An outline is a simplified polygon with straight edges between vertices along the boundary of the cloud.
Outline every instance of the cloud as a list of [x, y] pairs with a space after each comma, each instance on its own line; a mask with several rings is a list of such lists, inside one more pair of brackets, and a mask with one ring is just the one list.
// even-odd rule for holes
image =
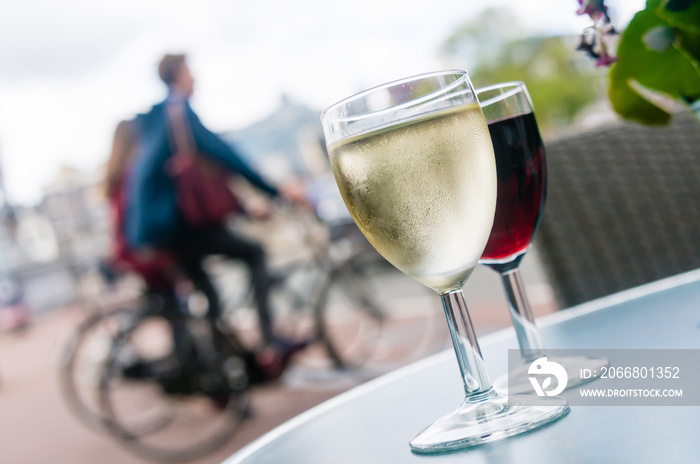
[[0, 74], [3, 80], [21, 80], [37, 78], [68, 78], [84, 73], [109, 60], [111, 55], [126, 43], [148, 31], [152, 18], [134, 13], [133, 8], [120, 8], [118, 3], [90, 2], [71, 0], [57, 2], [44, 0], [27, 2], [20, 0], [4, 0], [0, 12]]
[[[459, 24], [475, 16], [484, 7], [467, 1], [433, 0], [429, 7], [400, 0], [357, 0], [348, 3], [323, 0], [232, 0], [120, 0], [112, 3], [93, 0], [0, 0], [0, 153], [11, 200], [31, 203], [39, 198], [41, 188], [63, 162], [87, 169], [103, 161], [108, 151], [112, 130], [118, 121], [145, 109], [164, 94], [155, 74], [155, 62], [166, 51], [188, 51], [198, 85], [193, 104], [208, 126], [219, 131], [245, 126], [261, 118], [274, 109], [282, 92], [318, 110], [363, 88], [408, 75], [433, 70], [441, 66], [437, 53], [440, 43]], [[576, 0], [531, 2], [496, 0], [494, 4], [508, 4], [529, 30], [578, 33], [586, 20], [575, 16]], [[643, 7], [643, 0], [619, 1], [610, 4], [634, 10], [633, 3]]]

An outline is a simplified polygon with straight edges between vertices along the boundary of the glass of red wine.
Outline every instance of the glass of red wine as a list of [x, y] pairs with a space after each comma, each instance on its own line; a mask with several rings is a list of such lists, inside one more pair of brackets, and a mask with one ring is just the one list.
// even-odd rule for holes
[[[497, 177], [497, 203], [494, 223], [485, 249], [479, 262], [499, 273], [503, 284], [510, 313], [524, 361], [521, 369], [526, 369], [532, 361], [546, 355], [524, 287], [519, 270], [520, 263], [528, 249], [539, 224], [545, 201], [546, 191], [546, 164], [544, 147], [533, 111], [533, 106], [525, 84], [521, 82], [510, 82], [477, 89], [477, 96], [487, 121], [496, 157]], [[581, 369], [588, 369], [592, 372], [600, 372], [602, 367], [609, 365], [606, 359], [582, 357], [550, 358], [560, 364], [568, 371], [568, 389], [596, 378], [581, 378]], [[531, 390], [531, 384], [514, 385], [510, 383], [511, 394]], [[494, 384], [499, 387], [504, 385], [504, 381], [498, 381]], [[516, 375], [518, 379], [526, 379], [527, 375]]]

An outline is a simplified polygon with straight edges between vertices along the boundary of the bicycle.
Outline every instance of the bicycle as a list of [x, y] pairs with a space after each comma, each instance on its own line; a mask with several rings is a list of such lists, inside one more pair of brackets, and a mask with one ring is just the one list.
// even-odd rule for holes
[[[250, 386], [264, 381], [263, 374], [255, 370], [253, 356], [236, 343], [233, 335], [225, 332], [213, 320], [184, 314], [160, 314], [144, 317], [136, 324], [122, 331], [114, 340], [99, 381], [99, 400], [103, 414], [102, 421], [105, 429], [131, 451], [150, 459], [169, 462], [185, 462], [206, 455], [226, 443], [244, 420], [247, 410], [247, 391]], [[184, 350], [173, 350], [173, 340], [185, 343]], [[175, 337], [172, 332], [177, 330], [179, 324], [181, 329]]]
[[[244, 341], [246, 333], [255, 333], [254, 327], [246, 329], [245, 319], [255, 320], [241, 315], [255, 311], [239, 303], [223, 317], [227, 324], [215, 324], [200, 316], [206, 312], [196, 294], [189, 294], [186, 310], [175, 315], [163, 313], [152, 300], [144, 299], [136, 309], [119, 309], [95, 315], [80, 326], [74, 338], [66, 347], [62, 371], [62, 385], [73, 410], [86, 425], [109, 433], [137, 454], [161, 461], [180, 462], [201, 456], [223, 445], [245, 417], [246, 392], [251, 384], [265, 382], [260, 373], [255, 371], [250, 347], [255, 346], [254, 337]], [[314, 215], [305, 215], [300, 222], [304, 240], [311, 250], [305, 259], [293, 260], [273, 273], [271, 294], [277, 322], [296, 331], [295, 337], [304, 336], [321, 344], [335, 367], [356, 369], [373, 361], [382, 361], [377, 349], [391, 313], [370, 287], [388, 273], [396, 275], [351, 228], [344, 227], [321, 239], [313, 226], [320, 224]], [[75, 371], [90, 335], [106, 328], [101, 352], [95, 356], [99, 380], [89, 387], [97, 391], [96, 397], [89, 401], [77, 391]], [[209, 434], [196, 443], [190, 443], [174, 449], [171, 426], [182, 419], [184, 409], [204, 411], [203, 404], [214, 405], [213, 413], [224, 421], [212, 429], [212, 415], [195, 417], [185, 414], [186, 419], [197, 424], [209, 424]], [[190, 365], [173, 357], [168, 341], [176, 338], [172, 333], [176, 324], [185, 327], [180, 338], [189, 338], [195, 361]], [[419, 353], [434, 334], [430, 327], [441, 327], [438, 313], [437, 322], [422, 320], [419, 327], [424, 337], [408, 338], [409, 353], [390, 353], [393, 358]], [[133, 400], [141, 397], [161, 400], [161, 410], [146, 409], [143, 405], [130, 410]], [[213, 273], [221, 280], [227, 272]], [[341, 301], [343, 297], [352, 303], [349, 307]], [[139, 371], [138, 364], [151, 366]], [[243, 300], [253, 301], [250, 293]]]
[[[325, 223], [316, 212], [281, 207], [273, 215], [282, 224], [275, 229], [296, 232], [293, 241], [302, 250], [295, 256], [273, 269], [271, 295], [272, 305], [275, 309], [276, 333], [314, 341], [323, 347], [324, 353], [332, 363], [321, 367], [349, 370], [362, 368], [376, 372], [384, 372], [443, 348], [447, 336], [442, 323], [442, 310], [435, 302], [429, 290], [407, 278], [381, 257], [367, 241], [353, 222]], [[249, 332], [258, 333], [256, 313], [251, 292], [246, 295], [226, 293], [227, 263], [218, 261], [210, 269], [224, 291], [224, 300], [234, 301], [224, 315], [233, 327], [249, 327]]]

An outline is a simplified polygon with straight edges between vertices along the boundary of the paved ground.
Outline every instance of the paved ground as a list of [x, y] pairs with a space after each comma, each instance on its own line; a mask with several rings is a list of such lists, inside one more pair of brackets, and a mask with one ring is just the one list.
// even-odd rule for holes
[[[123, 464], [148, 462], [124, 450], [110, 437], [87, 429], [70, 414], [61, 396], [57, 379], [58, 351], [67, 336], [84, 314], [79, 308], [69, 308], [39, 317], [27, 332], [19, 334], [0, 334], [0, 462], [30, 464], [61, 463], [78, 463]], [[221, 450], [196, 462], [201, 464], [220, 462], [238, 449], [277, 425], [313, 406], [376, 375], [366, 373], [352, 374], [318, 370], [308, 366], [313, 364], [303, 359], [281, 382], [256, 390], [252, 397], [254, 414]], [[479, 334], [483, 334], [507, 326], [509, 321], [496, 276], [489, 271], [482, 270], [473, 277], [466, 290], [472, 318]], [[529, 290], [536, 314], [541, 315], [555, 310], [550, 295], [537, 272], [532, 272]]]

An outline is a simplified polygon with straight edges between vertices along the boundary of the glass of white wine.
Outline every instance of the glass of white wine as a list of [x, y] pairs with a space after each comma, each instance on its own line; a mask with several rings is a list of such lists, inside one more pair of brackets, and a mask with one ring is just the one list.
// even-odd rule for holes
[[321, 116], [330, 160], [338, 187], [355, 222], [372, 245], [399, 270], [437, 292], [442, 301], [466, 394], [464, 401], [457, 410], [438, 420], [410, 440], [410, 448], [417, 453], [439, 453], [495, 441], [536, 428], [560, 418], [569, 411], [565, 400], [543, 406], [510, 405], [506, 396], [494, 390], [481, 354], [461, 290], [477, 263], [486, 245], [494, 218], [497, 187], [495, 158], [486, 122], [467, 73], [459, 70], [425, 74], [385, 84], [360, 93], [331, 106]]

